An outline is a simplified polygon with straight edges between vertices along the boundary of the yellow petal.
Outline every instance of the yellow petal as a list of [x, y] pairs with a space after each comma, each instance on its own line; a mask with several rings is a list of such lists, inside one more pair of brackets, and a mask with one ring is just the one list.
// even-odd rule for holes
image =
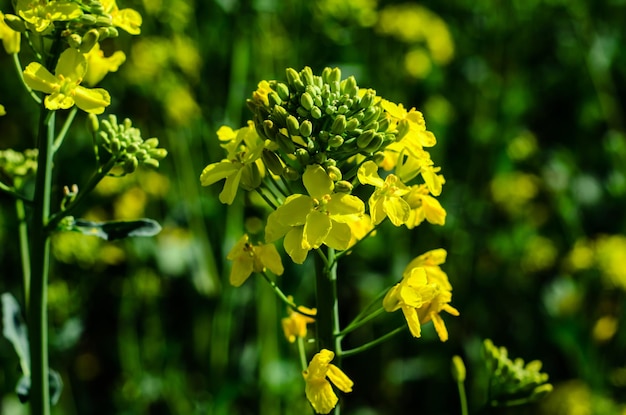
[[304, 225], [308, 214], [313, 208], [313, 201], [310, 197], [299, 194], [288, 196], [283, 204], [274, 212], [277, 220], [284, 225], [293, 226], [297, 226]]
[[400, 288], [400, 284], [396, 284], [387, 292], [383, 300], [383, 307], [387, 312], [391, 312], [395, 311], [400, 308], [400, 302], [398, 294]]
[[55, 71], [56, 76], [61, 75], [77, 83], [84, 77], [87, 67], [87, 62], [85, 56], [77, 50], [73, 48], [68, 48], [61, 53]]
[[299, 226], [291, 229], [285, 236], [283, 244], [286, 252], [292, 259], [296, 264], [302, 264], [305, 260], [309, 250], [302, 247], [303, 233], [303, 226]]
[[347, 393], [352, 391], [353, 382], [343, 371], [333, 364], [329, 364], [328, 369], [327, 376], [332, 383], [340, 390]]
[[105, 108], [110, 104], [110, 95], [106, 90], [99, 88], [89, 89], [78, 85], [74, 90], [74, 100], [79, 108], [89, 113], [95, 114], [99, 114], [103, 113]]
[[239, 187], [239, 184], [243, 170], [244, 169], [239, 168], [234, 174], [227, 176], [222, 191], [219, 196], [220, 202], [229, 205], [233, 203]]
[[24, 78], [25, 82], [31, 89], [49, 94], [53, 92], [59, 85], [59, 80], [40, 64], [36, 62], [32, 62], [24, 69]]
[[334, 249], [339, 250], [344, 250], [348, 248], [350, 244], [352, 237], [352, 229], [348, 224], [344, 223], [334, 222], [333, 220], [332, 226], [329, 232], [324, 241], [324, 244]]
[[264, 267], [268, 268], [271, 272], [277, 275], [283, 275], [284, 269], [280, 255], [276, 248], [273, 244], [266, 244], [254, 248], [256, 256], [259, 258]]
[[325, 380], [314, 382], [306, 382], [305, 393], [307, 398], [317, 413], [322, 414], [329, 414], [338, 402], [338, 398], [334, 392], [329, 382]]
[[421, 337], [421, 328], [417, 312], [414, 308], [406, 306], [402, 306], [401, 308], [406, 320], [412, 336], [417, 338]]
[[369, 184], [376, 187], [382, 187], [384, 183], [383, 179], [381, 179], [378, 173], [378, 166], [372, 160], [368, 160], [359, 167], [357, 175], [359, 180], [361, 184]]
[[315, 249], [319, 248], [330, 231], [332, 227], [332, 223], [329, 217], [324, 213], [313, 210], [307, 215], [304, 227], [303, 234], [302, 247], [306, 249]]
[[207, 186], [215, 183], [216, 182], [236, 173], [240, 166], [226, 160], [223, 161], [211, 164], [205, 167], [201, 174], [200, 179], [202, 185]]
[[46, 96], [44, 100], [45, 107], [50, 110], [67, 109], [72, 107], [75, 103], [74, 99], [70, 96], [56, 92], [50, 95]]
[[249, 277], [252, 273], [253, 269], [253, 257], [244, 254], [240, 256], [236, 259], [233, 262], [229, 280], [232, 286], [238, 287], [242, 285]]
[[319, 165], [308, 165], [302, 177], [303, 183], [310, 196], [317, 199], [321, 199], [325, 195], [332, 193], [334, 186], [333, 182], [323, 168]]
[[248, 242], [249, 238], [247, 234], [244, 234], [237, 242], [229, 252], [226, 258], [230, 260], [233, 260], [240, 256], [244, 250]]
[[333, 221], [346, 223], [359, 220], [363, 214], [365, 209], [363, 201], [359, 198], [355, 196], [342, 193], [337, 193], [331, 195], [326, 205], [326, 209], [329, 213]]
[[130, 8], [126, 8], [118, 11], [113, 15], [113, 24], [118, 27], [133, 35], [137, 35], [141, 32], [140, 28], [142, 24], [142, 16], [136, 11]]
[[384, 198], [382, 203], [383, 205], [383, 209], [391, 221], [395, 226], [399, 226], [406, 222], [409, 216], [411, 210], [409, 204], [402, 199], [394, 197], [390, 197], [388, 198]]

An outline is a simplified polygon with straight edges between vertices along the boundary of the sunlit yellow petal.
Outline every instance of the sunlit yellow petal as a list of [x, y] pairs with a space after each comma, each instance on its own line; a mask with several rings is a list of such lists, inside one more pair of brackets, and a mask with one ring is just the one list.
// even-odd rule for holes
[[326, 210], [329, 212], [330, 216], [334, 221], [346, 223], [355, 221], [360, 219], [364, 212], [365, 207], [363, 201], [359, 198], [355, 196], [342, 193], [336, 193], [331, 195], [326, 205]]
[[141, 32], [140, 28], [142, 24], [142, 16], [136, 11], [132, 9], [126, 8], [128, 9], [123, 9], [116, 12], [112, 15], [113, 19], [113, 24], [118, 27], [133, 35], [137, 35]]
[[59, 86], [59, 80], [40, 64], [36, 62], [32, 62], [24, 69], [24, 78], [25, 82], [31, 89], [49, 94], [53, 92]]
[[44, 100], [45, 107], [50, 110], [54, 110], [65, 109], [71, 108], [75, 103], [74, 99], [71, 96], [56, 92], [46, 96]]
[[229, 279], [232, 286], [238, 287], [242, 285], [249, 277], [252, 273], [253, 269], [253, 257], [242, 255], [233, 261], [232, 267]]
[[79, 108], [89, 113], [98, 114], [103, 113], [106, 106], [110, 105], [111, 100], [109, 94], [106, 90], [99, 88], [91, 89], [85, 88], [81, 86], [77, 86], [74, 91], [74, 100]]
[[[306, 249], [315, 249], [319, 248], [330, 231], [332, 227], [332, 223], [329, 217], [324, 213], [313, 210], [307, 215], [304, 227], [303, 234], [302, 247]], [[348, 231], [349, 233], [349, 226]], [[348, 241], [349, 243], [349, 236]]]
[[307, 214], [313, 209], [313, 200], [309, 197], [304, 195], [296, 194], [288, 197], [283, 204], [274, 212], [277, 220], [281, 222], [284, 225], [295, 226], [304, 225]]
[[238, 169], [234, 174], [227, 176], [222, 191], [219, 195], [220, 202], [229, 205], [233, 203], [239, 187], [239, 183], [241, 178], [243, 169]]
[[370, 160], [363, 163], [360, 167], [357, 174], [360, 183], [364, 184], [368, 184], [372, 185], [376, 187], [382, 187], [385, 181], [379, 177], [378, 170], [378, 166], [374, 162]]
[[352, 230], [350, 226], [345, 223], [333, 222], [332, 227], [329, 232], [324, 241], [324, 244], [331, 248], [338, 250], [344, 250], [348, 248], [350, 244], [352, 237]]
[[73, 48], [68, 48], [61, 53], [55, 69], [55, 75], [63, 75], [63, 77], [68, 78], [75, 82], [80, 82], [85, 74], [86, 73], [87, 63], [85, 56], [77, 50]]
[[213, 163], [205, 167], [201, 174], [200, 179], [202, 186], [208, 186], [233, 174], [239, 169], [239, 166], [229, 161], [224, 160], [224, 161]]
[[407, 202], [402, 199], [398, 198], [385, 198], [383, 201], [383, 209], [391, 221], [395, 226], [399, 226], [406, 222], [409, 216], [410, 212], [410, 207]]
[[283, 244], [286, 252], [296, 264], [302, 264], [305, 260], [309, 250], [302, 247], [303, 233], [303, 229], [302, 225], [297, 227], [293, 227], [285, 236]]
[[283, 275], [284, 269], [282, 262], [281, 257], [276, 248], [273, 244], [266, 244], [255, 247], [255, 253], [259, 258], [262, 264], [266, 267], [273, 273], [277, 275]]
[[421, 328], [417, 312], [414, 308], [406, 306], [402, 306], [401, 308], [406, 320], [412, 336], [417, 338], [421, 337]]
[[333, 364], [329, 364], [328, 367], [327, 377], [337, 388], [344, 392], [351, 392], [353, 387], [354, 383], [343, 371]]
[[314, 198], [319, 199], [323, 196], [331, 193], [334, 187], [333, 182], [323, 168], [319, 165], [316, 164], [307, 166], [305, 171], [302, 177], [303, 183], [310, 196]]
[[338, 398], [334, 392], [329, 382], [325, 380], [321, 380], [316, 382], [306, 382], [305, 393], [307, 398], [317, 413], [322, 414], [329, 414], [338, 402]]

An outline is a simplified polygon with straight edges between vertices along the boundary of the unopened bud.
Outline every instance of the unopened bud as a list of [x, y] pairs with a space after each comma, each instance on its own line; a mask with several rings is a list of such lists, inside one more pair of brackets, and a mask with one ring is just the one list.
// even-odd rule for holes
[[73, 33], [67, 36], [67, 40], [68, 44], [71, 48], [77, 49], [80, 47], [82, 39], [78, 34], [74, 33]]
[[284, 126], [286, 123], [286, 119], [289, 114], [288, 113], [283, 107], [279, 105], [275, 105], [273, 108], [272, 115], [272, 119], [281, 126]]
[[294, 142], [288, 137], [279, 131], [275, 136], [275, 140], [278, 144], [282, 150], [289, 154], [294, 153], [296, 148]]
[[82, 53], [88, 53], [95, 45], [98, 41], [99, 37], [99, 32], [95, 29], [91, 29], [83, 36], [81, 42], [79, 50]]
[[342, 173], [340, 169], [335, 166], [329, 166], [326, 168], [326, 172], [333, 182], [335, 182], [342, 179]]
[[363, 149], [367, 147], [373, 139], [375, 134], [375, 131], [370, 129], [362, 133], [357, 139], [357, 147], [361, 149]]
[[343, 137], [339, 135], [337, 135], [330, 137], [328, 140], [328, 146], [331, 148], [335, 149], [341, 146], [344, 142], [344, 141]]
[[133, 157], [130, 157], [124, 162], [123, 167], [124, 171], [126, 174], [133, 173], [137, 168], [139, 163], [138, 162], [137, 158]]
[[92, 134], [95, 134], [99, 129], [99, 122], [98, 118], [95, 114], [89, 113], [87, 119], [87, 126], [89, 130]]
[[275, 89], [279, 96], [283, 101], [285, 101], [289, 99], [290, 93], [289, 89], [287, 85], [283, 83], [277, 83], [275, 87]]
[[466, 378], [466, 369], [463, 361], [461, 357], [457, 355], [452, 357], [451, 366], [451, 370], [453, 379], [458, 383], [464, 382]]
[[308, 151], [302, 148], [298, 148], [295, 153], [297, 159], [300, 164], [304, 166], [309, 164], [310, 160], [310, 156]]
[[356, 80], [354, 76], [350, 76], [341, 82], [341, 92], [350, 96], [355, 96], [358, 91]]
[[280, 105], [282, 104], [282, 100], [278, 94], [277, 92], [272, 91], [267, 96], [270, 107], [272, 107], [276, 105]]
[[346, 118], [344, 115], [338, 115], [333, 122], [333, 123], [331, 127], [331, 132], [334, 134], [342, 134], [345, 130], [347, 125]]
[[345, 180], [340, 180], [335, 183], [335, 189], [334, 187], [335, 192], [348, 194], [352, 192], [353, 186], [351, 183]]
[[284, 167], [280, 159], [274, 152], [269, 150], [265, 148], [262, 152], [262, 159], [264, 163], [268, 170], [274, 174], [279, 176], [283, 173]]
[[322, 114], [322, 113], [319, 107], [315, 106], [313, 107], [312, 107], [310, 111], [311, 115], [313, 118], [317, 119], [321, 118]]
[[358, 119], [353, 117], [347, 121], [345, 130], [348, 131], [353, 131], [357, 128], [359, 127], [360, 123]]
[[276, 132], [275, 126], [272, 120], [264, 120], [262, 125], [264, 134], [268, 139], [273, 140], [274, 140]]
[[159, 167], [160, 164], [158, 160], [153, 158], [148, 158], [142, 162], [142, 164], [155, 168], [155, 169]]
[[314, 79], [312, 71], [310, 67], [306, 66], [305, 66], [301, 73], [300, 72], [301, 78], [305, 85], [313, 85], [314, 83]]
[[329, 74], [327, 83], [331, 84], [336, 82], [340, 82], [341, 80], [341, 70], [336, 67], [331, 70]]
[[286, 71], [286, 76], [287, 80], [290, 85], [295, 87], [295, 83], [297, 82], [301, 82], [300, 77], [300, 76], [297, 71], [296, 71], [292, 68], [287, 68]]
[[293, 181], [300, 179], [300, 175], [297, 170], [290, 166], [286, 166], [283, 171], [283, 177], [288, 180]]
[[410, 124], [408, 123], [410, 122], [405, 119], [398, 121], [397, 127], [397, 131], [396, 136], [397, 140], [400, 140], [406, 136], [410, 129]]
[[372, 104], [375, 97], [375, 92], [371, 90], [368, 90], [363, 96], [360, 101], [359, 106], [360, 108], [364, 109], [369, 108]]
[[292, 115], [288, 115], [286, 121], [286, 123], [287, 129], [290, 135], [295, 136], [299, 135], [300, 131], [299, 130], [300, 126], [298, 120]]
[[532, 393], [529, 398], [530, 401], [535, 401], [542, 398], [552, 391], [553, 389], [553, 385], [548, 383], [535, 387]]
[[310, 111], [314, 105], [313, 99], [311, 95], [307, 92], [306, 92], [301, 95], [301, 97], [300, 102], [302, 106], [303, 107], [307, 110]]
[[158, 147], [159, 141], [155, 136], [144, 141], [144, 145], [148, 148], [153, 149]]
[[95, 25], [97, 21], [97, 17], [92, 14], [82, 14], [79, 19], [79, 22], [83, 24], [88, 26]]
[[[362, 149], [365, 151], [371, 153], [375, 152], [380, 149], [384, 141], [384, 139], [382, 135], [378, 133], [376, 133], [373, 137], [369, 144], [364, 148]], [[357, 140], [357, 144], [358, 146], [358, 142]]]
[[313, 125], [312, 124], [309, 120], [305, 120], [300, 124], [299, 129], [300, 134], [304, 137], [308, 137], [311, 136], [312, 132]]
[[380, 151], [376, 152], [372, 155], [371, 160], [378, 165], [379, 165], [383, 162], [386, 157], [384, 152]]
[[167, 155], [168, 153], [166, 149], [162, 148], [153, 148], [155, 149], [151, 149], [148, 151], [148, 155], [152, 158], [154, 158], [160, 160], [164, 159]]
[[22, 33], [26, 31], [26, 27], [24, 21], [19, 17], [15, 15], [11, 14], [4, 14], [4, 21], [8, 27], [17, 32], [18, 32]]

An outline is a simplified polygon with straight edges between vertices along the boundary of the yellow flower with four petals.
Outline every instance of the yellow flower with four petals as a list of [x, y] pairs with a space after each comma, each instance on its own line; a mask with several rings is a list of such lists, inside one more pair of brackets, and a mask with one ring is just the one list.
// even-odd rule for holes
[[336, 366], [330, 363], [334, 357], [334, 353], [328, 349], [323, 349], [313, 357], [307, 369], [302, 373], [306, 383], [305, 392], [306, 396], [316, 412], [322, 414], [328, 414], [337, 405], [338, 399], [331, 385], [331, 381], [338, 389], [346, 393], [351, 392], [353, 383], [344, 372]]

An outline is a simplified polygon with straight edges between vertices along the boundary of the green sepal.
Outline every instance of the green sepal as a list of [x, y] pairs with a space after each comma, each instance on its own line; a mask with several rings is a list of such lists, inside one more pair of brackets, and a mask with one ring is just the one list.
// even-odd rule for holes
[[131, 221], [119, 221], [97, 222], [80, 219], [75, 219], [71, 224], [66, 224], [65, 229], [82, 233], [86, 235], [96, 236], [106, 240], [114, 240], [129, 237], [149, 237], [158, 234], [161, 230], [159, 223], [154, 220], [145, 218]]

